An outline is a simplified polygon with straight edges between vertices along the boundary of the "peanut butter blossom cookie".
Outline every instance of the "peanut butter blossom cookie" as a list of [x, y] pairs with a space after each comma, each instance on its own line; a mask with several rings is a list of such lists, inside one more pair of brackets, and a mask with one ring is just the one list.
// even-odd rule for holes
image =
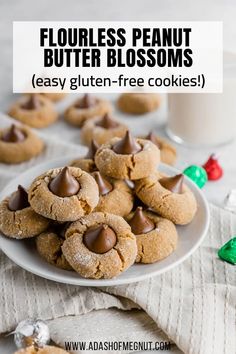
[[184, 225], [191, 222], [197, 210], [197, 204], [194, 195], [188, 187], [183, 184], [184, 179], [184, 175], [180, 174], [172, 177], [162, 177], [157, 173], [155, 173], [146, 178], [141, 179], [135, 183], [135, 191], [137, 195], [142, 201], [156, 212], [163, 217], [168, 219], [176, 224]]
[[125, 182], [121, 180], [117, 180], [102, 176], [98, 171], [91, 174], [96, 180], [99, 190], [99, 200], [98, 204], [94, 210], [95, 211], [105, 212], [112, 213], [116, 215], [125, 216], [129, 214], [133, 207], [133, 200], [134, 198], [132, 192], [128, 186]]
[[73, 105], [69, 106], [65, 112], [64, 116], [66, 121], [71, 124], [77, 126], [81, 127], [84, 123], [90, 119], [98, 116], [102, 116], [107, 113], [111, 112], [112, 109], [110, 104], [108, 101], [98, 98], [97, 98], [87, 94], [77, 100]]
[[50, 219], [62, 222], [70, 221], [74, 221], [85, 215], [91, 213], [98, 203], [99, 197], [98, 187], [93, 177], [81, 169], [72, 167], [65, 167], [50, 170], [34, 180], [29, 190], [29, 201], [32, 207], [37, 213]]
[[148, 93], [150, 94], [144, 93], [123, 93], [119, 98], [117, 102], [117, 106], [122, 112], [137, 115], [139, 115], [151, 112], [156, 110], [160, 105], [160, 99], [159, 95]]
[[94, 157], [99, 146], [96, 142], [95, 140], [92, 140], [87, 154], [84, 157], [73, 160], [70, 164], [71, 166], [80, 168], [81, 169], [89, 173], [96, 171], [97, 169], [94, 159]]
[[115, 137], [123, 137], [127, 131], [127, 127], [126, 125], [115, 120], [113, 118], [110, 114], [106, 113], [103, 117], [98, 117], [88, 121], [84, 125], [81, 130], [81, 139], [84, 144], [89, 145], [92, 139], [96, 140], [99, 145], [103, 144]]
[[164, 139], [157, 136], [152, 132], [151, 132], [145, 137], [142, 138], [152, 141], [159, 149], [160, 151], [161, 162], [171, 165], [174, 165], [176, 161], [176, 155], [177, 157], [176, 150], [176, 149]]
[[17, 126], [13, 124], [12, 126], [6, 129], [0, 131], [0, 162], [10, 164], [14, 164], [19, 163], [30, 160], [30, 159], [39, 155], [42, 151], [44, 147], [43, 141], [39, 138], [31, 130], [24, 126]]
[[20, 184], [17, 191], [13, 193], [10, 197], [5, 198], [0, 204], [0, 229], [3, 234], [11, 238], [21, 239], [28, 238], [38, 235], [47, 229], [50, 221], [37, 214], [31, 207], [28, 201], [28, 193]]
[[131, 231], [135, 234], [137, 243], [138, 251], [136, 259], [136, 262], [141, 263], [153, 263], [162, 260], [168, 256], [176, 249], [178, 237], [175, 225], [170, 221], [159, 216], [149, 211], [143, 211], [142, 207], [138, 207], [135, 212], [130, 214], [127, 219], [131, 227]]
[[41, 257], [45, 259], [49, 263], [59, 268], [66, 270], [72, 270], [72, 268], [66, 260], [62, 252], [61, 248], [64, 242], [65, 238], [64, 238], [66, 230], [70, 223], [61, 224], [51, 225], [49, 229], [39, 235], [36, 239], [36, 246], [37, 250]]
[[13, 104], [8, 113], [12, 117], [20, 121], [25, 124], [30, 126], [34, 128], [43, 128], [48, 126], [55, 122], [58, 118], [58, 114], [54, 108], [53, 104], [50, 100], [45, 97], [41, 95], [32, 94], [32, 95], [23, 96], [14, 104]]
[[132, 234], [130, 227], [122, 217], [111, 214], [98, 212], [89, 215], [72, 224], [66, 232], [66, 239], [62, 247], [63, 252], [67, 260], [74, 269], [83, 277], [96, 279], [107, 278], [112, 278], [118, 275], [130, 267], [134, 263], [137, 253], [136, 237]]
[[29, 347], [21, 349], [14, 353], [15, 354], [69, 354], [68, 352], [63, 349], [52, 346], [45, 346], [41, 348], [36, 347], [32, 346]]
[[146, 177], [155, 171], [160, 160], [160, 152], [157, 146], [148, 140], [142, 139], [135, 139], [128, 130], [126, 134], [123, 138], [115, 138], [100, 147], [97, 151], [95, 157], [95, 161], [96, 165], [102, 174], [118, 179], [126, 179], [135, 180]]

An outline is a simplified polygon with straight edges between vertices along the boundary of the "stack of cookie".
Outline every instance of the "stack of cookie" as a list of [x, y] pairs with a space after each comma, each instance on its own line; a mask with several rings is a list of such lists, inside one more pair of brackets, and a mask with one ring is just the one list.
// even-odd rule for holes
[[135, 263], [152, 263], [160, 260], [168, 256], [176, 249], [178, 236], [175, 224], [185, 225], [193, 220], [197, 207], [195, 197], [185, 184], [183, 175], [167, 177], [156, 171], [160, 160], [160, 151], [157, 145], [150, 139], [134, 138], [128, 130], [123, 138], [116, 137], [98, 147], [94, 141], [86, 157], [72, 161], [71, 166], [53, 169], [48, 171], [34, 180], [27, 192], [21, 185], [17, 191], [0, 203], [0, 231], [8, 237], [22, 239], [37, 236], [36, 241], [37, 250], [44, 259], [58, 267], [68, 270], [74, 270], [84, 277], [96, 279], [116, 277]]

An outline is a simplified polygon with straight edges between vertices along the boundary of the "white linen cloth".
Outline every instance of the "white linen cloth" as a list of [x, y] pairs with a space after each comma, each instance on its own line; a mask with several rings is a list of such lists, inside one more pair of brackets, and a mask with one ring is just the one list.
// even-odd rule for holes
[[[90, 340], [171, 340], [185, 353], [200, 354], [211, 353], [236, 353], [236, 276], [235, 267], [218, 259], [217, 254], [217, 249], [236, 233], [236, 216], [220, 208], [211, 205], [211, 222], [208, 234], [202, 246], [186, 261], [171, 271], [159, 276], [137, 283], [121, 286], [96, 289], [65, 285], [46, 280], [21, 269], [0, 252], [0, 334], [13, 330], [20, 321], [29, 317], [34, 317], [44, 319], [49, 323], [53, 340], [60, 345], [69, 340], [75, 341]], [[13, 166], [0, 165], [0, 189], [4, 186], [10, 179], [40, 161], [49, 159], [63, 155], [80, 154], [82, 147], [54, 138], [49, 138], [51, 128], [39, 134], [45, 137], [48, 145], [46, 150], [42, 156], [24, 164]], [[1, 115], [0, 120], [0, 127], [9, 125], [10, 119]], [[70, 135], [69, 131], [63, 126], [68, 140]], [[114, 309], [130, 310], [124, 313]], [[137, 310], [137, 308], [144, 310], [145, 314]]]

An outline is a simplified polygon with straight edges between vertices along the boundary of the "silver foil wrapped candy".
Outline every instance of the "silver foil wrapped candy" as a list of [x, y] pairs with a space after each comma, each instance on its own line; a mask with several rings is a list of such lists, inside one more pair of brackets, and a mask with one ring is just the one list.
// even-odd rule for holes
[[20, 322], [13, 333], [14, 333], [14, 340], [17, 347], [18, 348], [25, 348], [29, 346], [42, 347], [49, 343], [50, 339], [50, 335], [48, 326], [47, 325], [44, 321], [37, 319], [36, 320], [32, 319], [27, 319], [25, 320]]
[[228, 194], [225, 199], [224, 203], [224, 207], [225, 209], [230, 211], [236, 213], [236, 189], [232, 189]]

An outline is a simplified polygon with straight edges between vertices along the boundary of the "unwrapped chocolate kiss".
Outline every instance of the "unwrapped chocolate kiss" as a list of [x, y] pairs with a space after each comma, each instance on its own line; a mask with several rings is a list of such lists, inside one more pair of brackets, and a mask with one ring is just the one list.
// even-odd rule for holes
[[142, 207], [138, 207], [135, 212], [133, 216], [129, 221], [129, 224], [131, 227], [132, 232], [136, 235], [144, 234], [149, 232], [153, 230], [155, 227], [155, 225], [151, 219], [146, 216], [143, 212]]
[[160, 179], [159, 182], [164, 188], [174, 193], [180, 194], [183, 193], [183, 187], [184, 175], [182, 174], [178, 174], [178, 175], [171, 177], [165, 177]]
[[28, 194], [26, 190], [20, 185], [19, 184], [18, 189], [10, 198], [8, 204], [8, 208], [12, 211], [14, 211], [21, 210], [30, 206], [29, 202], [28, 201]]
[[80, 186], [78, 182], [71, 174], [68, 167], [64, 167], [56, 177], [50, 182], [49, 187], [50, 191], [54, 194], [60, 197], [67, 197], [72, 196], [78, 193]]
[[127, 131], [125, 136], [116, 143], [113, 147], [113, 151], [114, 151], [118, 154], [123, 154], [125, 155], [134, 154], [140, 151], [141, 151], [142, 148], [141, 148], [140, 144], [138, 144], [134, 137], [133, 137], [129, 131]]
[[84, 243], [87, 248], [91, 251], [95, 253], [102, 254], [107, 252], [113, 248], [116, 245], [117, 241], [117, 237], [115, 233], [108, 225], [104, 224], [103, 225], [99, 225], [98, 227], [88, 229], [84, 235], [83, 240]]

